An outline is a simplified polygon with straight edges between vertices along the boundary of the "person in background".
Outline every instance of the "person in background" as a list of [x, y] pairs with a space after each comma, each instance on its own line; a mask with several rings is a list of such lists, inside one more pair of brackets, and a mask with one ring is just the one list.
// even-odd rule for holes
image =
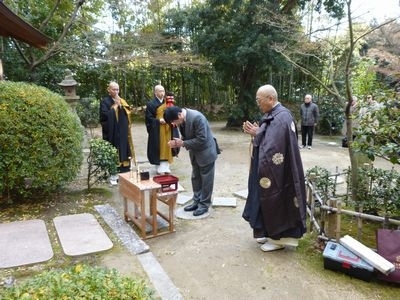
[[[147, 151], [147, 156], [151, 165], [156, 165], [156, 174], [167, 174], [171, 173], [170, 166], [173, 160], [173, 156], [178, 154], [172, 152], [168, 144], [172, 137], [173, 133], [173, 129], [171, 125], [166, 123], [163, 117], [164, 112], [167, 106], [174, 106], [174, 98], [173, 94], [170, 95], [164, 100], [165, 90], [162, 85], [156, 85], [154, 88], [154, 93], [155, 97], [147, 103], [145, 114], [145, 123], [148, 134]], [[175, 134], [179, 134], [178, 130], [175, 128]]]
[[306, 144], [308, 149], [312, 149], [312, 144], [313, 138], [314, 128], [317, 124], [319, 116], [319, 110], [316, 104], [312, 102], [312, 97], [310, 94], [306, 94], [304, 99], [304, 103], [300, 106], [301, 126], [302, 144], [302, 148], [306, 148]]
[[215, 166], [215, 162], [217, 158], [217, 145], [208, 122], [204, 115], [200, 112], [196, 110], [171, 106], [166, 109], [164, 113], [164, 119], [167, 123], [179, 126], [183, 138], [174, 138], [168, 142], [169, 148], [184, 148], [189, 151], [189, 155], [192, 167], [191, 179], [193, 194], [193, 202], [184, 208], [184, 211], [193, 211], [193, 216], [198, 216], [202, 215], [208, 211], [211, 204], [214, 182]]
[[[170, 92], [167, 92], [166, 95], [166, 107], [170, 107], [175, 105], [175, 102], [174, 93]], [[180, 132], [177, 126], [173, 124], [171, 124], [172, 134], [172, 139], [175, 138], [179, 138], [181, 137]], [[172, 153], [172, 156], [177, 157], [179, 157], [178, 156], [180, 149], [181, 148], [173, 148], [171, 149]]]
[[261, 246], [261, 250], [267, 252], [282, 249], [288, 246], [297, 247], [298, 241], [306, 231], [306, 194], [304, 174], [297, 139], [294, 119], [290, 111], [281, 105], [278, 101], [278, 95], [273, 85], [264, 85], [259, 88], [256, 94], [257, 105], [263, 114], [259, 124], [247, 121], [243, 123], [243, 131], [252, 137], [251, 161], [248, 182], [248, 195], [242, 216], [250, 225], [253, 230], [253, 236]]
[[373, 111], [379, 109], [380, 107], [379, 103], [375, 100], [374, 100], [372, 95], [367, 95], [365, 104], [360, 108], [359, 112], [360, 118], [362, 118]]
[[[119, 96], [119, 87], [118, 83], [111, 81], [108, 85], [107, 90], [109, 95], [103, 98], [100, 104], [100, 121], [102, 129], [102, 138], [110, 143], [118, 150], [119, 164], [118, 168], [120, 173], [129, 171], [130, 167], [131, 159], [134, 155], [134, 151], [131, 130], [131, 109], [127, 102]], [[117, 185], [118, 175], [113, 175], [108, 179], [112, 185]]]

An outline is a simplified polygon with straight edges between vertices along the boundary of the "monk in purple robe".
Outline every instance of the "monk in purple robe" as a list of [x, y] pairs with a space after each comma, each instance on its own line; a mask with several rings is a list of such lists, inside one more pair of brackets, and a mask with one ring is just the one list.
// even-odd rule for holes
[[248, 181], [248, 196], [242, 216], [250, 225], [253, 230], [253, 237], [261, 244], [261, 250], [268, 251], [283, 249], [288, 246], [297, 248], [298, 240], [306, 231], [306, 198], [304, 173], [297, 140], [296, 126], [291, 112], [278, 102], [278, 96], [274, 87], [270, 85], [264, 85], [259, 88], [256, 94], [257, 104], [263, 115], [259, 123], [244, 122], [243, 131], [252, 136], [252, 144], [251, 163]]

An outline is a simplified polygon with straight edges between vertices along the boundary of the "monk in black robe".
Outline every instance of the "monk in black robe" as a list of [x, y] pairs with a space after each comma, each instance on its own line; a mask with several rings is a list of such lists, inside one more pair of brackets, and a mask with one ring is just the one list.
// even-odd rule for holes
[[[107, 89], [109, 95], [103, 98], [100, 104], [100, 121], [102, 128], [102, 138], [110, 143], [118, 150], [119, 162], [118, 168], [120, 172], [128, 172], [130, 169], [130, 165], [131, 159], [134, 159], [134, 149], [131, 131], [131, 109], [128, 103], [119, 96], [119, 85], [115, 82], [110, 82]], [[118, 177], [113, 175], [110, 179], [110, 183], [114, 185]]]
[[165, 122], [163, 115], [166, 108], [174, 104], [174, 96], [172, 93], [168, 93], [166, 99], [164, 99], [165, 93], [165, 88], [161, 85], [156, 85], [154, 89], [155, 97], [147, 103], [146, 107], [145, 118], [146, 129], [148, 133], [147, 156], [150, 164], [155, 165], [157, 174], [166, 174], [171, 173], [170, 165], [173, 161], [173, 156], [177, 156], [178, 152], [179, 151], [173, 150], [168, 146], [168, 142], [175, 137], [179, 137], [179, 130], [172, 125]]
[[257, 105], [264, 114], [258, 125], [247, 121], [243, 124], [244, 132], [252, 135], [252, 144], [251, 163], [248, 181], [248, 198], [242, 216], [249, 223], [253, 230], [253, 236], [261, 245], [262, 251], [270, 251], [282, 249], [286, 246], [298, 246], [298, 240], [306, 231], [306, 203], [305, 180], [297, 139], [296, 128], [291, 112], [279, 103], [277, 93], [272, 85], [264, 85], [258, 89], [256, 96]]

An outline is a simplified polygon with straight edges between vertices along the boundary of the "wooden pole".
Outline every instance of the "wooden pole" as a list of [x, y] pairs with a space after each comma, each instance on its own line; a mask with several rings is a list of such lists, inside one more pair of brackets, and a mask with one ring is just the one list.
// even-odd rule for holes
[[336, 199], [337, 212], [336, 215], [336, 240], [339, 240], [341, 236], [341, 201], [338, 199]]

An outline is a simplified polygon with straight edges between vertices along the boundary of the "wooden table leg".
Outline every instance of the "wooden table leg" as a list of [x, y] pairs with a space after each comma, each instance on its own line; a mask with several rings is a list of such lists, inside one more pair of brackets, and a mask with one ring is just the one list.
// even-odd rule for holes
[[152, 232], [155, 237], [158, 233], [157, 212], [157, 194], [155, 190], [152, 190], [150, 196], [150, 209], [152, 221]]
[[124, 218], [126, 222], [129, 220], [128, 214], [128, 210], [127, 199], [126, 197], [123, 197], [123, 201], [124, 213]]

